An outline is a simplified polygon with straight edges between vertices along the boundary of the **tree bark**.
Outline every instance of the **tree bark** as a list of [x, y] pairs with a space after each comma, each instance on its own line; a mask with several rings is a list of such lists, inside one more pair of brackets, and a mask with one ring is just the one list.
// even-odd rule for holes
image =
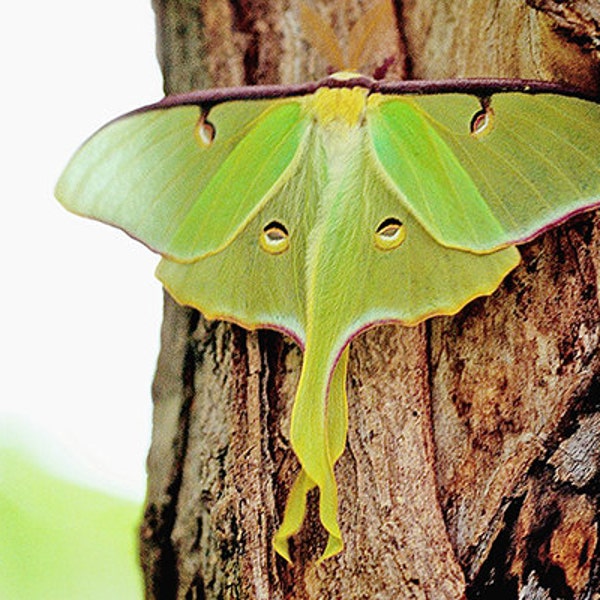
[[[315, 565], [325, 540], [314, 509], [293, 547], [293, 566], [273, 554], [271, 542], [298, 466], [289, 448], [289, 416], [302, 358], [299, 350], [281, 335], [266, 331], [250, 333], [226, 323], [208, 322], [194, 310], [179, 307], [166, 295], [161, 350], [154, 387], [154, 431], [148, 462], [148, 490], [141, 536], [141, 553], [148, 599], [331, 599], [598, 598], [600, 579], [598, 532], [600, 442], [598, 269], [600, 265], [599, 230], [594, 216], [582, 216], [522, 248], [523, 262], [492, 297], [474, 301], [456, 317], [435, 319], [412, 329], [389, 325], [369, 331], [352, 344], [348, 384], [350, 427], [347, 448], [335, 471], [340, 487], [340, 520], [346, 546], [341, 555]], [[377, 36], [367, 74], [390, 55], [396, 57], [391, 76], [421, 78], [500, 76], [559, 80], [596, 91], [598, 23], [591, 3], [518, 2], [514, 0], [395, 0], [396, 21], [387, 34]], [[322, 78], [328, 65], [302, 40], [297, 0], [233, 1], [154, 0], [161, 60], [167, 93], [201, 87], [299, 81]], [[342, 42], [369, 2], [317, 0], [311, 3], [334, 27]]]

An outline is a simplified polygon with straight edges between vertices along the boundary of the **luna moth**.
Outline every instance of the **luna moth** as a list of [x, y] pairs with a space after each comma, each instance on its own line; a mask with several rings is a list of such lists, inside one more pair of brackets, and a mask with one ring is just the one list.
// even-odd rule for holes
[[575, 214], [600, 204], [600, 105], [580, 93], [549, 83], [517, 80], [377, 81], [353, 72], [339, 72], [317, 83], [216, 89], [171, 96], [119, 118], [101, 129], [79, 149], [58, 182], [55, 195], [70, 211], [117, 226], [162, 256], [156, 275], [177, 302], [197, 308], [208, 318], [229, 320], [249, 329], [271, 328], [290, 336], [303, 350], [303, 366], [293, 405], [290, 439], [301, 468], [289, 495], [282, 522], [274, 538], [274, 549], [289, 561], [288, 539], [300, 529], [305, 514], [307, 492], [318, 487], [320, 519], [329, 537], [322, 558], [337, 554], [343, 546], [337, 515], [337, 489], [333, 467], [345, 447], [347, 420], [345, 384], [349, 342], [366, 329], [391, 320], [409, 326], [437, 315], [452, 315], [476, 297], [491, 294], [521, 259], [516, 247]]

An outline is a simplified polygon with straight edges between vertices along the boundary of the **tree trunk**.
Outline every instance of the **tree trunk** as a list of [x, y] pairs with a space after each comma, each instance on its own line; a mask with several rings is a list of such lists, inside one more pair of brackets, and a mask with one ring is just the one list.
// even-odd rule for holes
[[[467, 598], [597, 599], [600, 595], [600, 564], [597, 537], [600, 485], [599, 321], [598, 278], [600, 247], [594, 216], [581, 216], [522, 248], [523, 262], [492, 297], [474, 301], [454, 318], [437, 318], [415, 328], [387, 326], [368, 331], [352, 344], [348, 384], [350, 427], [347, 448], [335, 470], [340, 488], [340, 520], [346, 546], [341, 555], [315, 565], [325, 541], [314, 510], [293, 546], [293, 566], [274, 555], [270, 544], [298, 466], [289, 448], [289, 415], [302, 357], [298, 349], [281, 335], [266, 331], [250, 333], [229, 324], [210, 322], [166, 297], [161, 350], [154, 388], [154, 433], [148, 463], [148, 491], [140, 544], [148, 598], [161, 599], [383, 599], [426, 598], [436, 600]], [[392, 75], [413, 78], [497, 76], [561, 80], [593, 91], [597, 71], [598, 9], [597, 4], [504, 0], [397, 0], [389, 34], [377, 36], [371, 68], [388, 56], [396, 57]], [[227, 1], [155, 0], [161, 61], [167, 93], [199, 87], [300, 81], [324, 77], [327, 63], [302, 41], [298, 0]], [[342, 42], [354, 22], [371, 4], [365, 0], [316, 0], [311, 3], [334, 27]]]

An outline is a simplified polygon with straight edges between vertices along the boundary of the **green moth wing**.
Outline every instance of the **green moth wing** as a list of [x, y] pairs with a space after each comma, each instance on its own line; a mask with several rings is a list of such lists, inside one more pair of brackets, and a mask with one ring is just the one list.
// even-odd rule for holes
[[318, 487], [320, 518], [330, 537], [323, 558], [342, 549], [342, 537], [337, 518], [337, 491], [333, 468], [345, 445], [347, 413], [345, 387], [348, 342], [366, 328], [393, 320], [410, 326], [432, 316], [455, 313], [475, 297], [492, 293], [520, 259], [515, 244], [600, 201], [600, 152], [595, 142], [600, 124], [600, 106], [586, 99], [551, 93], [546, 84], [491, 82], [400, 83], [386, 85], [344, 72], [315, 85], [245, 89], [183, 96], [132, 114], [107, 126], [82, 147], [68, 166], [57, 187], [57, 197], [71, 210], [121, 227], [163, 255], [156, 274], [177, 301], [197, 308], [210, 318], [223, 318], [248, 328], [269, 327], [289, 334], [305, 352], [292, 414], [290, 440], [301, 466], [274, 542], [275, 549], [289, 560], [288, 540], [302, 526], [307, 492]]
[[[57, 184], [56, 193], [74, 212], [116, 225], [160, 253], [182, 260], [191, 260], [217, 250], [228, 242], [268, 197], [292, 162], [305, 127], [299, 117], [300, 106], [297, 102], [276, 100], [251, 103], [235, 102], [215, 106], [207, 122], [197, 105], [140, 111], [110, 123], [84, 144], [74, 157]], [[210, 152], [202, 152], [203, 146], [210, 147]], [[218, 130], [214, 142], [209, 138]], [[273, 132], [277, 132], [277, 140], [272, 140]]]
[[[442, 96], [422, 96], [409, 99], [387, 96], [375, 108], [372, 123], [372, 138], [378, 157], [387, 174], [403, 193], [412, 210], [433, 236], [445, 245], [486, 252], [530, 239], [544, 229], [565, 219], [585, 206], [596, 203], [600, 195], [600, 145], [596, 143], [600, 111], [597, 104], [558, 94], [529, 94], [517, 93], [495, 94], [486, 100], [484, 110], [479, 99], [473, 96], [452, 93]], [[427, 178], [418, 177], [434, 155], [438, 166]], [[399, 138], [411, 141], [399, 146]]]

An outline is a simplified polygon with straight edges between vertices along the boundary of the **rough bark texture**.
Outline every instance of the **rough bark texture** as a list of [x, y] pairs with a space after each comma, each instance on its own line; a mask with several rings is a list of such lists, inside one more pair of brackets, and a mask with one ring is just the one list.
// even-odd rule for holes
[[[341, 555], [316, 566], [314, 561], [325, 541], [314, 510], [292, 549], [297, 562], [290, 566], [273, 554], [270, 542], [297, 466], [288, 446], [289, 415], [301, 361], [299, 350], [277, 333], [250, 333], [224, 323], [210, 323], [166, 297], [162, 344], [154, 390], [155, 409], [145, 517], [141, 530], [141, 550], [148, 598], [161, 599], [398, 599], [411, 598], [600, 599], [600, 550], [597, 542], [600, 487], [599, 310], [600, 234], [594, 216], [583, 216], [523, 248], [523, 263], [492, 297], [475, 301], [454, 318], [438, 318], [416, 328], [384, 327], [366, 333], [352, 345], [349, 380], [350, 426], [347, 448], [336, 471], [340, 489], [340, 517], [347, 547]], [[368, 72], [389, 56], [396, 56], [392, 75], [420, 78], [488, 75], [562, 80], [593, 91], [597, 80], [598, 5], [592, 2], [530, 2], [511, 0], [398, 0], [389, 35], [379, 37]], [[302, 41], [296, 0], [155, 0], [161, 61], [168, 93], [219, 85], [299, 81], [322, 77], [328, 65]], [[321, 0], [312, 3], [334, 26], [342, 42], [369, 2]]]

